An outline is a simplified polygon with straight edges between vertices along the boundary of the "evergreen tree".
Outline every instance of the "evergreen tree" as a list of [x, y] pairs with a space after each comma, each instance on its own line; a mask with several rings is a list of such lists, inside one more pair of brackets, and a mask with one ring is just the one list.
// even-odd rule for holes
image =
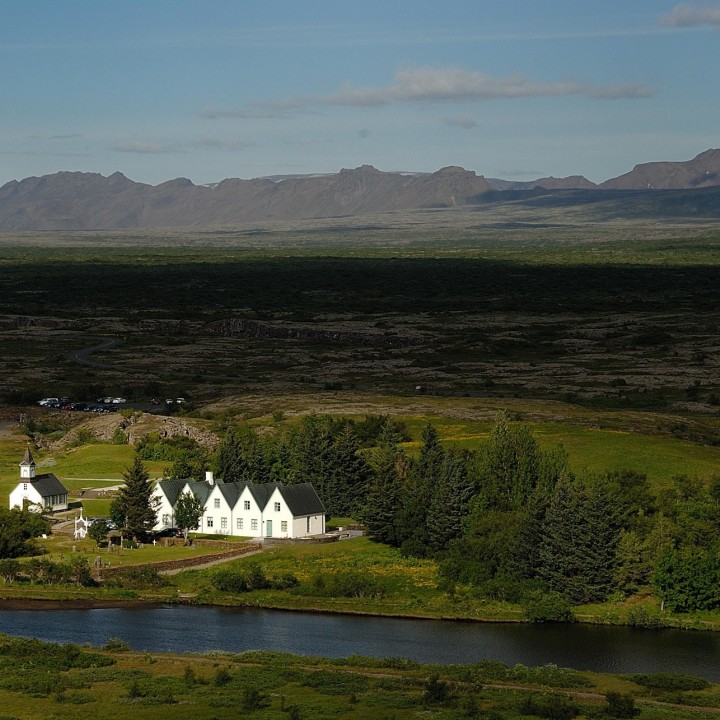
[[440, 442], [438, 432], [432, 424], [428, 422], [422, 430], [422, 444], [418, 460], [410, 466], [410, 477], [403, 490], [399, 518], [399, 531], [404, 552], [419, 557], [425, 557], [429, 550], [428, 518], [432, 501], [440, 482], [445, 454]]
[[329, 515], [339, 517], [350, 517], [357, 513], [365, 497], [367, 490], [369, 471], [368, 465], [362, 456], [358, 454], [359, 446], [359, 441], [351, 425], [346, 424], [336, 435], [330, 450], [328, 473], [328, 491], [325, 497], [321, 496]]
[[215, 467], [218, 476], [224, 483], [235, 482], [260, 483], [267, 482], [269, 477], [269, 470], [266, 466], [262, 450], [256, 433], [250, 428], [246, 426], [236, 427], [230, 425], [218, 449]]
[[366, 501], [361, 512], [361, 519], [365, 525], [370, 536], [377, 541], [396, 546], [400, 544], [400, 538], [397, 515], [400, 502], [401, 486], [406, 467], [405, 459], [397, 444], [397, 437], [389, 425], [382, 433], [379, 446], [372, 453], [370, 464], [372, 472], [368, 488]]
[[123, 472], [124, 483], [120, 488], [119, 495], [111, 502], [111, 518], [130, 535], [136, 538], [143, 533], [149, 531], [156, 524], [156, 515], [155, 502], [153, 498], [153, 485], [145, 468], [142, 461], [139, 457], [135, 457], [133, 464]]
[[502, 510], [521, 509], [538, 484], [539, 470], [541, 452], [527, 425], [520, 423], [511, 423], [505, 416], [501, 416], [492, 429], [490, 440], [483, 457], [483, 490], [487, 496], [490, 505]]
[[614, 580], [619, 590], [627, 594], [634, 594], [643, 586], [649, 583], [653, 565], [647, 545], [635, 531], [627, 531], [623, 530], [620, 536], [617, 553], [617, 562], [614, 575]]
[[473, 490], [468, 470], [471, 455], [466, 451], [450, 451], [445, 454], [440, 476], [440, 481], [430, 503], [427, 522], [429, 554], [435, 555], [445, 550], [451, 541], [462, 536], [463, 520], [468, 515]]
[[562, 481], [557, 485], [545, 517], [543, 537], [538, 552], [540, 578], [546, 581], [551, 589], [564, 594], [575, 604], [604, 600], [612, 588], [620, 526], [617, 509], [611, 501], [611, 497], [602, 484], [577, 481]]

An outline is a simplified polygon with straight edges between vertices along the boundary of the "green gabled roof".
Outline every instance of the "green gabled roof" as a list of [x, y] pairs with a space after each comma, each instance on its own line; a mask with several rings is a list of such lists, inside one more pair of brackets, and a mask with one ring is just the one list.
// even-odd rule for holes
[[237, 502], [239, 497], [243, 490], [248, 484], [244, 482], [221, 483], [216, 484], [231, 509], [233, 508]]
[[174, 506], [180, 494], [186, 483], [194, 481], [186, 480], [171, 479], [167, 480], [159, 481], [158, 485], [167, 498], [171, 506]]
[[205, 504], [212, 490], [213, 486], [205, 481], [197, 481], [187, 480], [183, 484], [187, 483], [190, 489], [197, 498], [204, 504]]
[[324, 514], [325, 510], [323, 504], [311, 483], [300, 483], [300, 484], [285, 486], [280, 484], [278, 488], [287, 505], [294, 517], [311, 515]]
[[260, 509], [263, 510], [270, 498], [276, 488], [283, 485], [280, 483], [266, 483], [259, 485], [248, 485], [250, 491], [257, 503]]

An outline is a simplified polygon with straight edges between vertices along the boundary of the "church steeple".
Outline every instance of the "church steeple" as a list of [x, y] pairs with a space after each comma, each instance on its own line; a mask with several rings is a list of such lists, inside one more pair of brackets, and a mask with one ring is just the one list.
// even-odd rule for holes
[[20, 469], [20, 478], [26, 480], [35, 478], [36, 465], [29, 448], [27, 446], [23, 459], [19, 465]]

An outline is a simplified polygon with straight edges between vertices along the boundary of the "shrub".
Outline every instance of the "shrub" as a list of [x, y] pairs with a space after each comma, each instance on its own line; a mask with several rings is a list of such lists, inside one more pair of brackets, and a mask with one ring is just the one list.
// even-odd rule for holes
[[524, 606], [524, 611], [527, 619], [531, 622], [537, 623], [546, 622], [569, 622], [574, 620], [571, 604], [567, 598], [558, 592], [550, 591], [545, 592], [539, 591], [530, 594], [525, 601]]
[[626, 617], [628, 625], [639, 628], [650, 629], [659, 629], [667, 626], [666, 621], [659, 615], [655, 615], [650, 613], [646, 607], [634, 607], [629, 610]]
[[256, 688], [251, 687], [243, 689], [242, 700], [242, 708], [248, 712], [260, 709], [267, 706], [267, 702], [265, 696]]
[[567, 696], [554, 694], [537, 697], [529, 695], [522, 702], [519, 709], [521, 714], [545, 718], [549, 720], [570, 720], [578, 715], [580, 711], [579, 707]]
[[610, 716], [616, 718], [632, 718], [639, 714], [639, 710], [635, 706], [635, 700], [632, 695], [613, 692], [606, 693], [607, 706], [605, 712]]
[[221, 592], [227, 592], [240, 593], [247, 592], [248, 588], [245, 576], [242, 572], [228, 569], [224, 569], [214, 573], [212, 580], [214, 587]]
[[111, 445], [128, 445], [128, 436], [120, 426], [114, 432], [111, 441]]
[[131, 646], [124, 640], [120, 638], [112, 637], [107, 639], [107, 641], [103, 647], [104, 650], [117, 653], [128, 652], [132, 650]]
[[436, 674], [428, 678], [424, 685], [424, 689], [422, 697], [422, 705], [440, 705], [445, 703], [450, 699], [450, 694], [447, 682], [443, 681]]
[[232, 680], [232, 675], [226, 667], [221, 667], [217, 669], [214, 679], [214, 685], [218, 687], [222, 687], [228, 685]]
[[636, 674], [625, 676], [629, 679], [636, 683], [652, 690], [669, 691], [678, 691], [701, 690], [708, 688], [710, 684], [707, 680], [682, 673], [668, 672], [648, 674]]
[[168, 582], [165, 577], [158, 572], [157, 569], [149, 565], [134, 567], [130, 567], [108, 575], [103, 583], [109, 587], [125, 589], [135, 589], [158, 588], [167, 586]]
[[315, 575], [307, 586], [299, 588], [299, 593], [329, 597], [368, 598], [377, 598], [382, 597], [386, 594], [387, 590], [383, 582], [376, 578], [354, 571], [341, 571], [331, 575]]

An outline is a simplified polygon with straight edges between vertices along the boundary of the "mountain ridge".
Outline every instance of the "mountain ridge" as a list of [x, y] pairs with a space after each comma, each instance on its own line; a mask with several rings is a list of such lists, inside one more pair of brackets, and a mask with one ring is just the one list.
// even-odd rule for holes
[[[608, 200], [618, 191], [698, 190], [720, 186], [720, 149], [710, 149], [685, 162], [655, 162], [636, 165], [630, 172], [599, 184], [593, 183], [581, 175], [560, 178], [548, 177], [528, 182], [517, 182], [488, 178], [458, 166], [447, 166], [432, 173], [386, 172], [369, 165], [327, 174], [277, 176], [251, 179], [230, 178], [208, 185], [196, 185], [186, 178], [180, 177], [154, 185], [133, 181], [119, 171], [106, 176], [97, 173], [62, 171], [54, 174], [11, 181], [0, 187], [0, 231], [88, 230], [230, 225], [247, 222], [325, 218], [407, 210], [475, 205], [493, 199], [509, 199], [513, 197], [535, 197], [538, 191], [554, 192], [573, 191], [563, 196], [581, 204], [590, 200], [582, 191]], [[688, 200], [682, 207], [692, 207]]]

